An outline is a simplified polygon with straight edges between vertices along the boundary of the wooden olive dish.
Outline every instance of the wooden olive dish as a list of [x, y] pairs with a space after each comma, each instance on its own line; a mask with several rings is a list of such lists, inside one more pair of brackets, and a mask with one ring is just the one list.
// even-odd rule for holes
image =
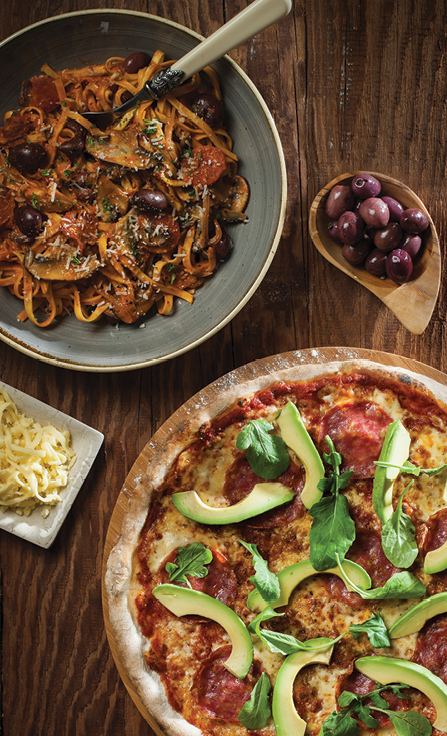
[[391, 196], [400, 202], [405, 209], [412, 207], [420, 208], [428, 217], [430, 227], [422, 234], [423, 246], [420, 255], [415, 259], [413, 272], [409, 281], [400, 285], [387, 278], [380, 278], [369, 274], [363, 266], [352, 266], [342, 255], [342, 246], [334, 242], [328, 234], [328, 218], [325, 212], [326, 199], [332, 188], [338, 184], [349, 184], [354, 176], [367, 172], [357, 171], [343, 174], [330, 182], [317, 194], [310, 208], [309, 231], [314, 244], [320, 253], [331, 263], [375, 294], [395, 315], [405, 328], [414, 334], [421, 334], [428, 325], [434, 309], [439, 292], [441, 273], [441, 260], [439, 239], [433, 222], [424, 204], [414, 192], [402, 182], [385, 175], [370, 172], [382, 185], [381, 195]]

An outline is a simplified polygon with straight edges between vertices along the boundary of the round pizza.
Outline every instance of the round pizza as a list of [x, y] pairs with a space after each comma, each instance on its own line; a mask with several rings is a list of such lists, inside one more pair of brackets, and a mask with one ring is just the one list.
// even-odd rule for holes
[[153, 448], [152, 459], [129, 491], [123, 488], [126, 504], [120, 535], [106, 562], [105, 589], [115, 654], [150, 722], [165, 736], [247, 736], [254, 733], [264, 736], [353, 736], [360, 734], [412, 736], [447, 733], [447, 487], [447, 388], [406, 370], [360, 360], [322, 365], [293, 365], [248, 381], [222, 380], [210, 401], [188, 401], [190, 409]]

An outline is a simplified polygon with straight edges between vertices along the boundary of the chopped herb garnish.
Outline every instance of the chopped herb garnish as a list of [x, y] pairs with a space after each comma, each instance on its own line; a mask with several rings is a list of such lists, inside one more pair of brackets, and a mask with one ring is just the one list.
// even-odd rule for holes
[[72, 263], [79, 265], [81, 264], [81, 260], [76, 256], [73, 256], [71, 260]]
[[33, 208], [39, 211], [41, 210], [36, 194], [33, 194], [31, 200], [31, 204]]

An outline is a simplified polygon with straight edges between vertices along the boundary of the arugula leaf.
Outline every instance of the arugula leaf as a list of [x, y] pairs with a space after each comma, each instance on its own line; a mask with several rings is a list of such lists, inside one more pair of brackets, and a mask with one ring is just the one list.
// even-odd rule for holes
[[269, 605], [247, 626], [250, 632], [258, 636], [269, 648], [272, 652], [287, 655], [300, 651], [307, 650], [305, 651], [324, 649], [340, 640], [344, 635], [343, 633], [335, 639], [323, 637], [312, 639], [302, 642], [291, 635], [260, 628], [261, 623], [272, 618], [284, 616], [284, 614], [280, 614]]
[[407, 568], [412, 565], [418, 554], [418, 549], [415, 537], [415, 528], [410, 517], [402, 511], [403, 496], [413, 481], [411, 481], [400, 497], [397, 508], [383, 526], [381, 538], [383, 551], [390, 562], [397, 567], [403, 568]]
[[166, 564], [165, 568], [169, 575], [171, 582], [175, 582], [186, 583], [191, 587], [189, 582], [186, 576], [189, 575], [200, 578], [205, 577], [208, 573], [208, 569], [204, 566], [211, 562], [213, 556], [211, 550], [207, 548], [200, 542], [194, 542], [186, 547], [180, 547], [177, 553], [176, 560], [176, 564], [169, 562]]
[[[341, 710], [332, 712], [323, 725], [319, 736], [356, 736], [360, 733], [358, 721], [352, 716], [356, 715], [364, 723], [367, 728], [376, 728], [380, 725], [374, 717], [373, 712], [382, 712], [390, 719], [394, 726], [397, 736], [429, 736], [432, 732], [432, 726], [426, 717], [414, 711], [397, 712], [390, 710], [389, 705], [381, 696], [381, 691], [390, 690], [400, 698], [408, 698], [409, 696], [400, 691], [408, 686], [402, 684], [380, 686], [368, 693], [361, 695], [346, 691], [342, 692], [338, 699]], [[372, 701], [372, 705], [368, 704], [368, 700]]]
[[252, 633], [259, 636], [261, 635], [258, 632], [261, 622], [269, 620], [272, 618], [280, 617], [286, 615], [283, 613], [279, 613], [270, 606], [266, 606], [248, 625], [248, 630]]
[[340, 575], [346, 584], [347, 584], [364, 599], [379, 599], [400, 598], [405, 599], [422, 597], [426, 591], [425, 585], [416, 577], [407, 571], [396, 573], [390, 577], [382, 587], [366, 590], [356, 585], [347, 575], [345, 571], [342, 567], [340, 558], [337, 554], [337, 563], [340, 571]]
[[402, 466], [384, 461], [377, 460], [379, 461], [374, 461], [374, 464], [381, 467], [391, 467], [398, 468], [400, 472], [410, 474], [418, 477], [422, 474], [425, 474], [430, 477], [434, 476], [441, 472], [447, 468], [447, 464], [444, 464], [435, 468], [429, 469], [422, 468], [411, 463], [411, 461], [406, 461]]
[[379, 613], [374, 613], [371, 618], [359, 624], [350, 624], [349, 631], [353, 636], [357, 640], [361, 633], [365, 633], [368, 635], [371, 645], [377, 648], [390, 646], [390, 640], [388, 634], [388, 632], [382, 617]]
[[268, 603], [275, 601], [280, 595], [280, 584], [277, 576], [268, 569], [268, 564], [262, 557], [258, 551], [256, 544], [247, 543], [242, 540], [238, 540], [253, 556], [253, 563], [255, 570], [255, 575], [249, 578], [265, 602]]
[[239, 722], [247, 728], [251, 730], [255, 730], [263, 728], [271, 714], [270, 702], [268, 697], [271, 689], [271, 685], [268, 677], [264, 671], [254, 687], [249, 700], [244, 705], [239, 713], [238, 718]]
[[289, 467], [290, 459], [285, 442], [280, 436], [269, 434], [273, 428], [273, 424], [263, 419], [250, 421], [238, 435], [236, 443], [237, 448], [241, 450], [247, 450], [247, 459], [253, 471], [260, 477], [266, 479], [274, 479], [279, 477]]

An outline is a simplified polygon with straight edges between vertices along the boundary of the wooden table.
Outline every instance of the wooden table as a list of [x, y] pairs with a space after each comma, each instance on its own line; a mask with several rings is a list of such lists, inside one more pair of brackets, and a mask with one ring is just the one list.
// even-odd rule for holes
[[[4, 532], [0, 533], [1, 593], [1, 732], [6, 736], [113, 736], [138, 736], [153, 733], [132, 702], [118, 676], [105, 635], [101, 603], [101, 564], [108, 525], [119, 491], [130, 468], [155, 430], [192, 394], [235, 367], [275, 353], [324, 346], [342, 346], [380, 350], [413, 358], [447, 373], [447, 356], [444, 344], [446, 303], [443, 284], [431, 322], [421, 337], [412, 336], [376, 297], [324, 260], [308, 238], [308, 209], [315, 195], [324, 184], [343, 172], [359, 169], [382, 172], [405, 182], [419, 194], [431, 213], [442, 241], [446, 229], [447, 97], [445, 3], [440, 0], [331, 0], [297, 0], [292, 14], [231, 54], [256, 84], [276, 120], [288, 167], [289, 189], [286, 222], [278, 252], [262, 285], [234, 320], [209, 341], [171, 362], [131, 373], [91, 374], [71, 371], [40, 363], [0, 343], [0, 378], [105, 433], [105, 444], [54, 545], [47, 552]], [[207, 36], [246, 5], [244, 0], [143, 1], [97, 0], [92, 7], [121, 7], [162, 15]], [[87, 1], [47, 3], [12, 0], [2, 5], [0, 35], [3, 39], [25, 26], [52, 15], [91, 7]]]

